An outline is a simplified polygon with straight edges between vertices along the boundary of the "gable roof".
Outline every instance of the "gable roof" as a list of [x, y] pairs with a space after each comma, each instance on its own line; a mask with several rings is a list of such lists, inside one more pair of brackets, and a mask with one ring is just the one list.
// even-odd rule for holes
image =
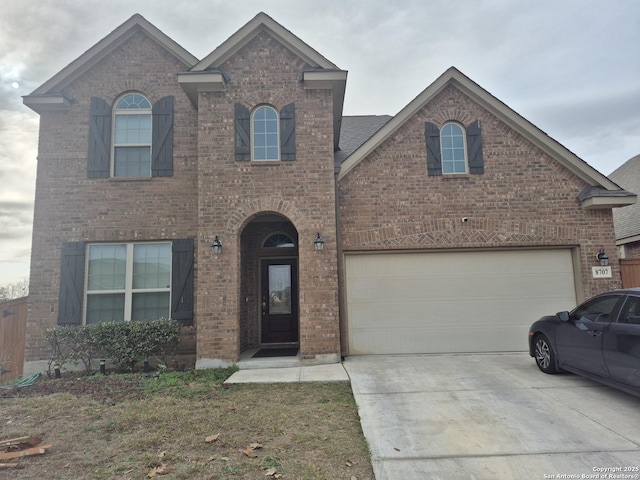
[[569, 170], [594, 188], [584, 190], [580, 199], [584, 208], [611, 208], [635, 203], [636, 195], [623, 190], [616, 184], [577, 156], [467, 77], [454, 67], [450, 67], [438, 78], [371, 137], [352, 153], [342, 164], [338, 179], [344, 178], [353, 168], [386, 140], [391, 137], [394, 133], [446, 87], [451, 84], [468, 96], [528, 140], [560, 163]]
[[274, 20], [264, 12], [260, 12], [255, 17], [242, 27], [212, 52], [192, 67], [191, 71], [201, 71], [219, 67], [223, 63], [237, 52], [259, 34], [265, 31], [299, 57], [305, 60], [310, 67], [333, 70], [340, 70], [339, 68]]
[[198, 59], [158, 29], [139, 14], [135, 14], [92, 47], [31, 93], [23, 97], [23, 103], [38, 112], [49, 107], [60, 106], [71, 101], [64, 93], [62, 89], [97, 64], [110, 53], [138, 32], [142, 31], [159, 44], [188, 68], [197, 63]]
[[307, 64], [301, 78], [303, 89], [323, 89], [330, 90], [333, 98], [333, 125], [334, 151], [338, 147], [346, 85], [347, 72], [342, 70], [270, 17], [264, 13], [260, 12], [212, 52], [191, 68], [189, 72], [178, 74], [178, 80], [196, 108], [198, 93], [204, 91], [225, 91], [227, 82], [233, 80], [220, 68], [223, 63], [230, 58], [262, 32], [266, 33]]
[[[613, 215], [616, 239], [618, 244], [640, 241], [640, 203], [622, 208], [617, 208], [613, 210]], [[629, 160], [609, 175], [612, 180], [621, 185], [621, 187], [633, 192], [640, 192], [640, 155], [636, 155]]]

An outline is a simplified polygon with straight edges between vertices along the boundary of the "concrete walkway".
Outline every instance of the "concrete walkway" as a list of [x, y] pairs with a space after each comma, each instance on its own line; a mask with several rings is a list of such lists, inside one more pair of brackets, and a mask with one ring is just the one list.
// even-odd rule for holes
[[341, 363], [310, 366], [291, 366], [260, 368], [242, 369], [233, 374], [225, 383], [279, 383], [302, 382], [328, 382], [341, 381], [348, 382], [349, 378]]

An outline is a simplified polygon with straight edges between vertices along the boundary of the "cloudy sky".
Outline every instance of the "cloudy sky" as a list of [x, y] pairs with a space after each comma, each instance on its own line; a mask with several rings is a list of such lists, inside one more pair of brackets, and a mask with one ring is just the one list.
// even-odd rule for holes
[[602, 173], [607, 175], [640, 151], [640, 2], [633, 0], [450, 0], [246, 0], [231, 2], [224, 0], [3, 0], [0, 12], [0, 216], [0, 286], [28, 277], [36, 166], [38, 115], [22, 105], [22, 97], [37, 88], [135, 13], [139, 13], [200, 60], [262, 10], [342, 69], [349, 70], [344, 114], [395, 114], [452, 65]]

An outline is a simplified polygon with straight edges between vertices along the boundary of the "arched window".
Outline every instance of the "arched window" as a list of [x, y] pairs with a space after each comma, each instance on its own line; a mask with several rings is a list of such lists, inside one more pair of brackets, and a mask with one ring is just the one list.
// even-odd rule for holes
[[114, 110], [113, 177], [151, 177], [152, 111], [151, 103], [142, 95], [137, 93], [129, 93], [122, 97], [116, 104]]
[[456, 123], [446, 123], [440, 131], [441, 156], [442, 160], [442, 173], [446, 174], [467, 173], [466, 135], [462, 127]]
[[279, 148], [279, 125], [278, 114], [276, 110], [269, 106], [260, 106], [253, 112], [252, 121], [252, 132], [253, 142], [252, 146], [253, 152], [253, 161], [259, 161], [279, 160], [280, 155]]
[[273, 234], [264, 241], [263, 248], [290, 248], [295, 247], [295, 242], [288, 236], [284, 234]]

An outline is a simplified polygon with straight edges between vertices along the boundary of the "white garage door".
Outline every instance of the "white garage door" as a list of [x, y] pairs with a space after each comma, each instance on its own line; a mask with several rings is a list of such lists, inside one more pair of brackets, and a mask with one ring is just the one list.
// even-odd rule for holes
[[571, 249], [523, 250], [476, 252], [422, 253], [347, 255], [346, 263], [349, 354], [447, 353], [462, 352], [502, 352], [527, 350], [527, 334], [530, 324], [541, 316], [576, 306], [575, 285]]

